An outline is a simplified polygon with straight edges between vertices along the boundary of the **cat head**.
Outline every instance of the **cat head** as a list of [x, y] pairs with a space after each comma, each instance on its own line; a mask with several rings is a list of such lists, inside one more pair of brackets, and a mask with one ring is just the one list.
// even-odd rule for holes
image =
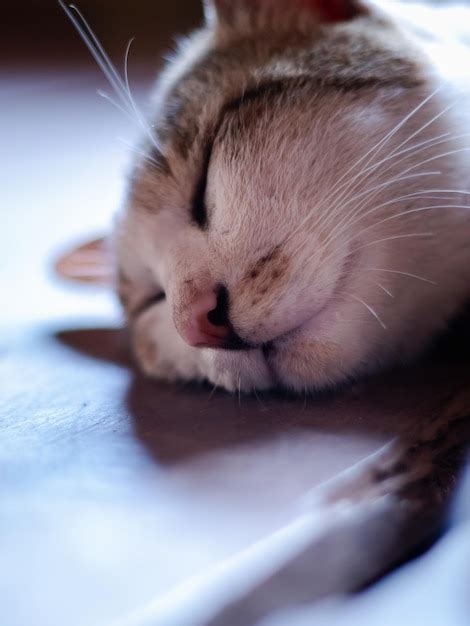
[[387, 21], [358, 2], [309, 0], [215, 0], [206, 4], [206, 26], [184, 43], [159, 80], [155, 90], [151, 121], [135, 166], [125, 207], [117, 219], [113, 240], [118, 290], [137, 344], [149, 341], [151, 308], [166, 300], [178, 333], [187, 344], [208, 352], [222, 370], [251, 354], [263, 354], [271, 369], [270, 382], [253, 380], [253, 386], [268, 386], [274, 382], [297, 389], [334, 383], [364, 369], [398, 347], [383, 336], [398, 323], [391, 298], [406, 304], [411, 298], [406, 291], [427, 290], [427, 284], [404, 284], [401, 274], [411, 274], [425, 252], [408, 219], [388, 219], [394, 214], [413, 208], [423, 189], [443, 187], [442, 179], [427, 183], [427, 168], [413, 168], [411, 146], [424, 142], [418, 161], [433, 156], [431, 139], [445, 131], [437, 118], [428, 130], [420, 128], [439, 113], [442, 103], [432, 92], [432, 81], [410, 46]]

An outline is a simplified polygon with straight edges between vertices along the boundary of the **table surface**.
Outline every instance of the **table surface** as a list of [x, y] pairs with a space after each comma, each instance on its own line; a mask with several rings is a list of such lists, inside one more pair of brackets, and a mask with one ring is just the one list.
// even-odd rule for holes
[[[268, 558], [255, 559], [256, 553], [272, 555], [272, 563], [282, 562], [285, 546], [280, 539], [301, 520], [312, 494], [329, 480], [372, 456], [419, 420], [430, 418], [470, 381], [469, 364], [458, 359], [430, 358], [403, 371], [391, 372], [336, 393], [306, 398], [280, 396], [236, 397], [189, 385], [172, 386], [148, 380], [137, 374], [127, 354], [125, 335], [120, 329], [120, 316], [112, 294], [90, 287], [81, 288], [60, 283], [51, 272], [53, 260], [69, 243], [106, 230], [122, 195], [128, 158], [127, 142], [136, 136], [124, 118], [94, 92], [103, 82], [98, 73], [79, 71], [70, 75], [57, 71], [0, 76], [3, 157], [0, 175], [2, 319], [0, 337], [0, 411], [2, 445], [0, 449], [0, 597], [3, 626], [144, 625], [147, 610], [154, 610], [151, 624], [192, 624], [198, 614], [207, 619], [233, 597], [245, 577], [257, 582], [269, 575]], [[235, 566], [246, 561], [265, 565], [240, 570]], [[313, 575], [321, 576], [321, 566], [314, 564]], [[452, 487], [452, 481], [442, 486], [444, 492]]]

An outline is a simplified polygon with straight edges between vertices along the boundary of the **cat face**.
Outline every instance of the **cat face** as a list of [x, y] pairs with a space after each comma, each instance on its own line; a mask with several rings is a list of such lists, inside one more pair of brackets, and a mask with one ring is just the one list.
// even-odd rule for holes
[[[458, 189], [458, 157], [435, 166], [440, 154], [456, 146], [439, 142], [451, 128], [441, 114], [445, 104], [422, 65], [389, 25], [367, 14], [329, 25], [319, 20], [319, 3], [278, 3], [260, 2], [220, 2], [210, 6], [208, 27], [193, 37], [170, 65], [156, 89], [151, 130], [142, 147], [146, 155], [135, 164], [128, 199], [115, 227], [114, 244], [118, 268], [118, 289], [129, 321], [138, 357], [147, 371], [160, 374], [161, 360], [181, 362], [170, 366], [176, 377], [207, 378], [228, 388], [266, 388], [277, 384], [298, 390], [336, 384], [391, 359], [413, 354], [456, 307], [467, 279], [460, 270], [464, 253], [462, 225], [469, 226], [461, 212], [445, 218], [442, 212], [423, 207], [446, 204], [438, 198], [442, 190]], [[440, 254], [449, 258], [437, 260], [429, 236], [436, 228], [442, 239]]]

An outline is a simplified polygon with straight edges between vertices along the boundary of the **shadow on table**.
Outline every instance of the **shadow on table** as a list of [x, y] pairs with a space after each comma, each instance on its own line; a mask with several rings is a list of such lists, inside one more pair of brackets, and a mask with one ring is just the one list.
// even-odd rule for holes
[[[210, 386], [168, 385], [145, 378], [134, 368], [127, 354], [125, 336], [121, 330], [96, 329], [63, 331], [55, 335], [60, 342], [84, 355], [129, 368], [131, 373], [129, 388], [123, 392], [126, 421], [131, 420], [133, 432], [158, 465], [171, 465], [173, 478], [179, 478], [188, 490], [203, 502], [206, 488], [226, 507], [228, 493], [234, 503], [242, 493], [246, 506], [265, 504], [267, 495], [273, 511], [294, 499], [309, 493], [317, 486], [380, 449], [383, 443], [404, 435], [442, 414], [456, 394], [470, 383], [469, 363], [458, 362], [461, 356], [436, 352], [409, 367], [394, 370], [330, 393], [298, 398], [279, 393], [234, 397], [221, 391], [212, 393]], [[328, 593], [359, 588], [435, 540], [441, 531], [454, 484], [463, 462], [461, 443], [464, 439], [459, 436], [460, 446], [449, 448], [429, 470], [430, 475], [411, 482], [404, 491], [387, 498], [391, 508], [359, 517], [333, 527], [264, 581], [221, 610], [210, 624], [253, 625], [273, 610], [319, 598]], [[419, 448], [418, 440], [408, 440], [405, 449]], [[319, 571], [311, 564], [322, 564]], [[371, 490], [371, 503], [376, 498]]]
[[459, 350], [454, 349], [460, 343], [453, 338], [453, 345], [443, 341], [437, 351], [409, 367], [391, 371], [333, 392], [300, 397], [280, 393], [234, 396], [206, 385], [186, 384], [172, 385], [146, 378], [136, 369], [129, 354], [125, 330], [110, 328], [62, 330], [54, 335], [60, 343], [77, 352], [100, 361], [110, 362], [129, 369], [132, 381], [124, 394], [124, 409], [131, 418], [135, 434], [159, 463], [170, 463], [182, 461], [188, 457], [283, 435], [308, 431], [360, 436], [365, 434], [387, 439], [401, 433], [419, 419], [435, 413], [456, 390], [470, 382], [470, 371]]

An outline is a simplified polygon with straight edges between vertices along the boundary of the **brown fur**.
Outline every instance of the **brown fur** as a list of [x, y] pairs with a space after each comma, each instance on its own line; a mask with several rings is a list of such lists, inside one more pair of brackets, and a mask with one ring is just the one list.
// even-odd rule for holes
[[[422, 107], [437, 85], [433, 69], [400, 28], [373, 11], [355, 12], [355, 20], [324, 25], [315, 12], [295, 11], [284, 0], [246, 3], [214, 0], [219, 13], [195, 36], [157, 85], [153, 118], [157, 144], [154, 165], [142, 160], [135, 166], [128, 202], [116, 230], [116, 251], [128, 278], [123, 294], [128, 307], [141, 312], [132, 322], [135, 345], [146, 370], [163, 377], [206, 378], [229, 389], [266, 388], [278, 383], [295, 389], [333, 385], [395, 360], [414, 356], [460, 305], [470, 278], [468, 248], [469, 214], [466, 210], [422, 212], [421, 188], [459, 189], [464, 168], [460, 155], [433, 163], [442, 148], [431, 146], [416, 154], [417, 172], [426, 175], [418, 161], [427, 159], [439, 170], [432, 179], [407, 179], [387, 187], [412, 161], [388, 161], [384, 169], [346, 180], [348, 194], [338, 195], [337, 186], [371, 150], [371, 164], [401, 148], [413, 136], [417, 142], [457, 133], [454, 118], [440, 118], [449, 100], [441, 93]], [[252, 350], [245, 353], [194, 348], [184, 343], [185, 330], [191, 322], [192, 308], [202, 294], [214, 294], [220, 285], [227, 289], [230, 327]], [[205, 218], [194, 219], [195, 196], [204, 202]], [[439, 260], [429, 239], [426, 231], [439, 235]], [[385, 149], [372, 152], [395, 126]], [[419, 112], [402, 129], [400, 124], [414, 108]], [[462, 193], [452, 200], [461, 206], [468, 200]], [[168, 302], [151, 298], [165, 290]], [[158, 350], [145, 350], [146, 342], [163, 346]], [[355, 210], [361, 218], [360, 225], [351, 219]], [[406, 217], [390, 221], [400, 210]], [[398, 196], [408, 194], [412, 198], [402, 202]], [[449, 151], [461, 145], [451, 140]]]

